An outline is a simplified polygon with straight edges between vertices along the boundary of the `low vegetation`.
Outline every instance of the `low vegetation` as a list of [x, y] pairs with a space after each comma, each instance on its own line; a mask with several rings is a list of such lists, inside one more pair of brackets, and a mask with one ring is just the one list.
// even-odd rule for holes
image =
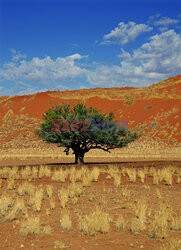
[[[67, 166], [63, 167], [50, 167], [46, 165], [37, 166], [15, 167], [0, 167], [1, 190], [0, 201], [0, 220], [3, 225], [13, 225], [14, 230], [17, 230], [17, 235], [18, 239], [23, 241], [24, 237], [31, 235], [33, 237], [51, 236], [53, 234], [58, 235], [62, 232], [66, 237], [66, 233], [71, 234], [75, 232], [83, 237], [96, 237], [100, 234], [111, 234], [113, 231], [119, 233], [120, 237], [124, 237], [124, 233], [131, 235], [139, 235], [142, 237], [146, 237], [148, 242], [151, 238], [160, 249], [177, 249], [180, 243], [179, 241], [174, 241], [174, 234], [181, 235], [181, 225], [178, 194], [180, 186], [180, 181], [181, 171], [179, 167], [169, 165], [162, 168], [148, 167], [142, 167], [138, 168], [130, 167], [120, 167], [113, 164], [102, 167], [94, 166], [90, 167], [92, 168]], [[56, 236], [57, 240], [52, 242], [52, 247], [58, 248], [70, 246], [71, 242], [65, 242]], [[170, 244], [165, 243], [160, 246], [159, 241], [168, 240], [169, 238]]]

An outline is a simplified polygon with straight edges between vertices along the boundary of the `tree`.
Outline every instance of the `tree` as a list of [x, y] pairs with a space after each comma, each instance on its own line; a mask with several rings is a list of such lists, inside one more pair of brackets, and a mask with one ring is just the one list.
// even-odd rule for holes
[[75, 157], [75, 163], [84, 163], [84, 155], [92, 149], [101, 149], [108, 152], [112, 149], [124, 147], [129, 143], [137, 139], [140, 135], [133, 131], [129, 131], [126, 126], [126, 125], [119, 122], [113, 121], [114, 115], [111, 111], [108, 115], [107, 115], [98, 111], [92, 107], [86, 107], [84, 104], [80, 103], [77, 104], [71, 108], [69, 104], [63, 103], [63, 104], [52, 107], [47, 111], [43, 115], [43, 120], [41, 124], [39, 129], [34, 132], [38, 135], [45, 141], [53, 143], [57, 143], [61, 146], [64, 146], [65, 148], [64, 152], [68, 155], [71, 148]]

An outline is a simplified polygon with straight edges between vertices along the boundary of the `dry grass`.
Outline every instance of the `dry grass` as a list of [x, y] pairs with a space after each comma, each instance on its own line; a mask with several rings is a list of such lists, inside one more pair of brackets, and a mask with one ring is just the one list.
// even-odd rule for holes
[[115, 174], [113, 175], [114, 181], [114, 186], [119, 187], [121, 183], [121, 178], [120, 174]]
[[49, 198], [51, 198], [53, 193], [53, 186], [51, 185], [47, 185], [46, 187], [46, 191]]
[[52, 176], [51, 175], [51, 171], [50, 167], [42, 165], [40, 165], [39, 174], [39, 178], [48, 177]]
[[151, 237], [161, 239], [166, 237], [167, 236], [167, 232], [168, 226], [167, 218], [166, 214], [163, 213], [165, 212], [160, 209], [161, 210], [157, 211], [154, 217], [152, 222]]
[[173, 173], [172, 168], [163, 168], [165, 169], [161, 169], [160, 172], [160, 183], [162, 181], [166, 181], [167, 185], [172, 185], [172, 181], [173, 181], [172, 177]]
[[31, 235], [36, 235], [40, 234], [41, 230], [40, 224], [40, 220], [39, 216], [35, 217], [36, 216], [31, 216], [33, 217], [30, 217], [26, 220], [21, 223], [20, 230], [20, 234], [24, 236]]
[[56, 241], [55, 240], [54, 245], [55, 250], [57, 248], [62, 249], [66, 249], [66, 247], [65, 243], [64, 243], [60, 241]]
[[94, 182], [97, 182], [98, 180], [98, 178], [100, 174], [100, 169], [98, 167], [94, 167], [91, 173], [90, 174], [92, 178], [93, 183]]
[[181, 175], [178, 175], [177, 178], [177, 184], [181, 183]]
[[97, 233], [95, 232], [107, 233], [109, 232], [110, 224], [109, 225], [110, 220], [110, 216], [101, 209], [103, 208], [97, 207], [96, 207], [94, 211], [88, 215], [87, 215], [80, 217], [79, 218], [79, 229], [84, 232], [88, 235], [94, 235]]
[[135, 208], [135, 213], [139, 221], [140, 228], [140, 232], [141, 231], [145, 230], [146, 226], [145, 227], [146, 219], [147, 204], [145, 200], [138, 200], [136, 205]]
[[65, 230], [70, 230], [72, 227], [72, 222], [70, 218], [69, 212], [66, 210], [64, 212], [63, 210], [62, 217], [60, 220], [61, 228]]
[[52, 181], [61, 182], [65, 182], [66, 179], [68, 174], [67, 172], [61, 169], [59, 170], [54, 171], [53, 175], [52, 176]]
[[138, 170], [138, 176], [140, 179], [142, 184], [143, 182], [144, 184], [145, 174], [144, 170]]
[[50, 226], [49, 225], [47, 226], [42, 227], [40, 223], [40, 216], [30, 216], [25, 220], [21, 222], [20, 229], [20, 235], [24, 236], [33, 235], [40, 235], [38, 234], [46, 235], [50, 235], [52, 232], [52, 230]]
[[50, 235], [52, 233], [52, 229], [49, 225], [47, 226], [46, 226], [41, 229], [41, 233], [44, 235]]
[[142, 225], [140, 220], [137, 218], [133, 218], [131, 222], [130, 231], [131, 232], [136, 234], [144, 230], [143, 228], [142, 230]]
[[31, 176], [33, 180], [37, 179], [38, 174], [38, 170], [37, 167], [33, 167], [32, 170], [32, 175]]
[[50, 200], [50, 207], [51, 209], [55, 209], [55, 197], [51, 197]]
[[83, 191], [82, 185], [78, 183], [77, 183], [74, 182], [70, 184], [67, 188], [68, 197], [73, 198], [81, 195]]
[[180, 250], [181, 248], [181, 240], [179, 239], [173, 239], [168, 243], [163, 245], [157, 250]]
[[15, 189], [15, 183], [14, 179], [9, 179], [7, 182], [7, 189], [11, 190]]
[[175, 172], [175, 169], [170, 166], [170, 167], [165, 168], [161, 169], [158, 169], [152, 168], [151, 173], [153, 176], [153, 183], [156, 185], [158, 185], [160, 182], [165, 181], [167, 185], [172, 185], [174, 172]]
[[173, 216], [172, 220], [171, 229], [176, 231], [180, 231], [181, 229], [181, 217], [177, 216], [177, 217], [174, 218]]
[[118, 231], [124, 231], [125, 229], [125, 218], [124, 220], [123, 215], [119, 215], [119, 216], [116, 222], [116, 227]]
[[24, 181], [25, 180], [31, 179], [31, 172], [32, 174], [31, 169], [29, 166], [27, 166], [21, 170], [21, 177]]
[[27, 219], [28, 217], [27, 207], [26, 207], [23, 199], [17, 199], [10, 212], [5, 216], [3, 221], [9, 221], [13, 220], [17, 217], [20, 212], [22, 212], [23, 216], [24, 215]]
[[128, 186], [123, 186], [121, 190], [121, 192], [122, 196], [128, 198], [129, 200], [131, 193], [131, 192], [128, 188]]
[[12, 207], [13, 203], [13, 201], [12, 197], [8, 196], [7, 194], [3, 194], [0, 198], [0, 215], [3, 216], [7, 213], [10, 207]]
[[140, 187], [145, 190], [150, 190], [150, 186], [148, 185], [144, 185]]
[[48, 208], [46, 208], [46, 215], [49, 216], [50, 216], [50, 209]]
[[78, 169], [76, 170], [75, 168], [71, 168], [69, 172], [70, 178], [70, 180], [72, 183], [82, 179], [82, 169]]
[[130, 231], [134, 233], [138, 233], [145, 230], [146, 228], [146, 217], [147, 205], [145, 200], [138, 200], [135, 206], [134, 205], [134, 210], [136, 217], [137, 218], [133, 218], [131, 223], [130, 230]]
[[20, 196], [27, 194], [33, 196], [35, 193], [35, 186], [28, 182], [24, 182], [23, 184], [18, 187], [17, 191]]
[[58, 190], [58, 195], [60, 202], [62, 208], [65, 208], [66, 204], [68, 201], [68, 193], [66, 189], [63, 188]]
[[92, 180], [92, 176], [90, 175], [91, 174], [86, 172], [83, 176], [82, 179], [82, 186], [85, 187], [90, 187], [91, 185]]
[[[106, 233], [114, 231], [123, 231], [137, 233], [144, 232], [144, 237], [150, 236], [155, 239], [162, 239], [167, 237], [171, 233], [179, 234], [181, 230], [181, 222], [178, 211], [178, 206], [173, 212], [170, 203], [171, 199], [169, 195], [174, 190], [178, 191], [179, 185], [173, 186], [173, 180], [180, 176], [180, 169], [169, 166], [168, 168], [159, 169], [151, 168], [138, 169], [125, 167], [121, 169], [114, 165], [103, 168], [93, 167], [90, 171], [86, 168], [77, 168], [72, 167], [65, 170], [50, 170], [47, 166], [35, 167], [30, 168], [29, 165], [23, 169], [14, 168], [0, 168], [0, 180], [3, 184], [2, 191], [0, 198], [0, 215], [2, 222], [12, 221], [14, 227], [19, 221], [20, 229], [20, 234], [24, 236], [29, 235], [50, 235], [53, 229], [49, 226], [40, 226], [40, 217], [34, 216], [38, 214], [52, 220], [54, 214], [60, 211], [60, 226], [62, 230], [78, 230], [84, 232], [87, 236], [96, 235], [97, 232]], [[99, 179], [100, 173], [108, 174], [109, 178], [113, 178], [110, 182], [107, 178], [103, 181], [96, 183]], [[153, 182], [160, 185], [155, 187], [151, 184], [141, 184], [146, 182], [148, 177], [153, 176]], [[131, 183], [124, 186], [125, 178], [127, 182], [127, 174]], [[59, 183], [44, 184], [47, 180]], [[150, 205], [151, 194], [155, 203]], [[112, 211], [115, 218], [114, 222], [111, 217]], [[169, 249], [165, 244], [162, 249]], [[144, 198], [140, 199], [140, 191]], [[169, 191], [164, 197], [165, 190]], [[134, 183], [139, 176], [138, 183]], [[169, 245], [170, 249], [177, 249]], [[60, 248], [59, 246], [57, 242], [56, 248]], [[40, 179], [45, 177], [50, 179]], [[113, 222], [112, 228], [110, 222]], [[174, 243], [174, 247], [178, 246]], [[33, 181], [38, 178], [36, 182]], [[153, 205], [154, 209], [151, 209]], [[65, 184], [66, 179], [68, 180]]]
[[40, 212], [43, 198], [44, 194], [44, 191], [42, 187], [38, 188], [37, 188], [34, 194], [35, 195], [32, 195], [30, 196], [29, 205], [32, 205], [34, 210], [35, 211]]
[[14, 167], [10, 170], [12, 171], [9, 171], [8, 175], [9, 179], [15, 180], [20, 179], [20, 176], [18, 171], [18, 167]]
[[159, 189], [156, 189], [156, 194], [158, 199], [159, 197], [159, 199], [162, 198], [161, 194]]
[[135, 169], [127, 168], [126, 171], [129, 177], [130, 182], [135, 182], [136, 180], [136, 170]]

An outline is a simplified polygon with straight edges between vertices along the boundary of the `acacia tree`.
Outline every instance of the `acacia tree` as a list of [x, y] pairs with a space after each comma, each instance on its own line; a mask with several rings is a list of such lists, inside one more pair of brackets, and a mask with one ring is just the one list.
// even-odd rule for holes
[[140, 135], [133, 131], [128, 130], [124, 124], [121, 124], [115, 121], [113, 121], [114, 115], [112, 112], [107, 115], [98, 111], [92, 107], [86, 107], [84, 104], [80, 103], [77, 104], [71, 108], [69, 104], [63, 103], [63, 104], [52, 107], [47, 111], [43, 115], [43, 120], [41, 124], [39, 129], [35, 131], [43, 140], [49, 142], [59, 144], [57, 145], [65, 147], [64, 152], [68, 155], [71, 148], [75, 157], [75, 163], [84, 163], [84, 155], [92, 149], [101, 149], [108, 152], [112, 149], [124, 147], [129, 143], [137, 139]]

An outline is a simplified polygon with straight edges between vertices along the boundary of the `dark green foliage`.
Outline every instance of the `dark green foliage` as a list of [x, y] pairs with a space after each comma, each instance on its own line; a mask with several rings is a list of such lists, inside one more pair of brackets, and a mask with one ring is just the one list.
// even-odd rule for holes
[[[108, 115], [101, 113], [92, 107], [87, 108], [83, 103], [79, 103], [70, 109], [70, 105], [64, 103], [61, 105], [56, 105], [48, 110], [43, 116], [43, 120], [40, 125], [40, 129], [36, 131], [36, 134], [40, 136], [45, 141], [53, 143], [57, 143], [61, 146], [65, 146], [65, 151], [68, 156], [69, 150], [72, 149], [75, 156], [75, 163], [79, 163], [83, 162], [84, 156], [85, 153], [92, 149], [101, 149], [110, 152], [110, 149], [118, 148], [126, 146], [129, 143], [137, 139], [140, 135], [133, 131], [130, 131], [122, 127], [116, 125], [116, 121], [113, 121], [114, 115], [111, 111]], [[56, 126], [63, 129], [63, 122], [69, 125], [62, 131], [52, 131], [52, 128], [54, 119], [60, 119]], [[76, 121], [76, 124], [73, 123]]]

